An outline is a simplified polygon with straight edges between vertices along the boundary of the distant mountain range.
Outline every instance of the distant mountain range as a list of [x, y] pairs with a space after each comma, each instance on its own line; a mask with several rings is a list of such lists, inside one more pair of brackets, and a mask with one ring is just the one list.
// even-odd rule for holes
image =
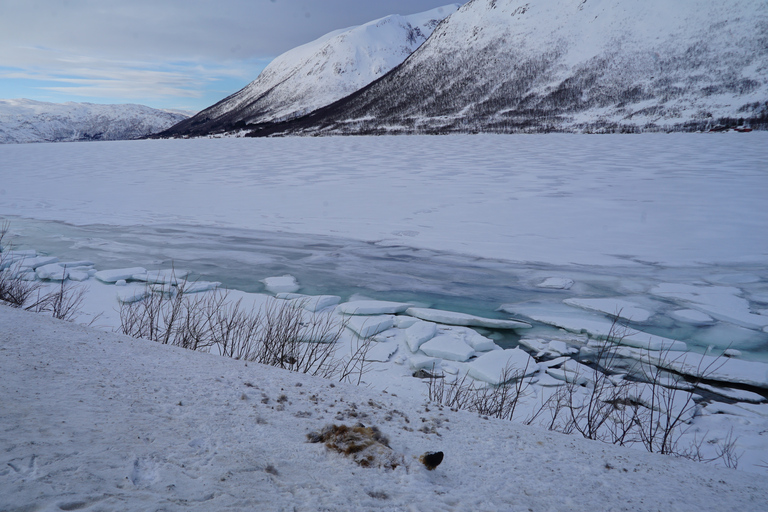
[[257, 79], [241, 90], [174, 127], [165, 134], [177, 135], [203, 135], [220, 132], [231, 132], [250, 125], [296, 118], [332, 103], [355, 92], [382, 76], [401, 63], [426, 41], [440, 22], [458, 9], [459, 4], [453, 4], [409, 16], [391, 15], [359, 26], [335, 31], [280, 55], [264, 69]]
[[[385, 65], [370, 73], [369, 38], [385, 19], [402, 27], [398, 34], [418, 33], [408, 18], [386, 18], [358, 28], [331, 34], [279, 57], [255, 82], [236, 94], [164, 133], [171, 136], [234, 132], [256, 136], [283, 135], [485, 132], [615, 132], [707, 130], [722, 125], [750, 124], [754, 128], [768, 129], [768, 2], [751, 0], [471, 0], [439, 24], [422, 45], [417, 37], [412, 45], [389, 44], [381, 47], [383, 54], [396, 51], [399, 60], [388, 73]], [[366, 77], [359, 80], [328, 80], [335, 74]]]
[[154, 109], [146, 106], [130, 104], [118, 105], [105, 105], [69, 102], [60, 104], [35, 101], [26, 99], [14, 99], [12, 100], [0, 100], [0, 143], [61, 142], [70, 141], [117, 140], [141, 138], [161, 131], [189, 117], [192, 113]]

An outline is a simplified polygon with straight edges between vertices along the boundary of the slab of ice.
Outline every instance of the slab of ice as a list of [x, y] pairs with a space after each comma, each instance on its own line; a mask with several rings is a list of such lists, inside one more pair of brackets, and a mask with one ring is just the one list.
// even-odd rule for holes
[[584, 309], [603, 313], [631, 321], [642, 323], [647, 321], [652, 316], [652, 312], [642, 308], [638, 305], [632, 302], [618, 298], [570, 298], [563, 301], [567, 305]]
[[671, 311], [670, 316], [677, 320], [688, 324], [700, 326], [711, 325], [716, 322], [712, 317], [700, 311], [689, 309], [681, 309], [679, 310]]
[[141, 267], [133, 267], [131, 268], [116, 269], [99, 271], [94, 274], [95, 278], [105, 283], [115, 283], [115, 281], [132, 279], [133, 275], [146, 273], [146, 269]]
[[420, 319], [448, 325], [469, 326], [483, 327], [495, 329], [508, 329], [531, 328], [530, 324], [524, 322], [512, 320], [504, 320], [485, 318], [467, 314], [428, 308], [418, 308], [410, 307], [405, 312], [406, 314]]
[[[534, 320], [561, 328], [576, 333], [586, 333], [590, 336], [597, 339], [605, 339], [611, 334], [616, 336], [617, 332], [612, 332], [613, 322], [602, 316], [576, 310], [565, 305], [553, 304], [524, 303], [504, 305], [500, 308], [505, 311], [526, 316]], [[630, 330], [625, 333], [618, 332], [622, 336], [614, 337], [615, 341], [623, 345], [657, 351], [664, 350], [683, 351], [687, 349], [687, 345], [683, 342], [635, 330]]]
[[580, 386], [584, 386], [589, 384], [590, 380], [585, 373], [579, 372], [575, 372], [564, 367], [558, 368], [548, 368], [545, 373], [555, 379], [559, 380], [563, 383], [571, 383]]
[[623, 357], [628, 357], [679, 373], [697, 378], [702, 378], [712, 381], [748, 385], [768, 390], [768, 363], [708, 355], [689, 352], [678, 354], [667, 354], [666, 357], [633, 348], [621, 348], [618, 353]]
[[20, 267], [25, 267], [35, 269], [42, 266], [58, 262], [60, 260], [56, 257], [48, 256], [37, 256], [39, 257], [28, 258], [24, 258], [20, 259], [18, 263]]
[[392, 356], [397, 352], [399, 344], [396, 342], [385, 342], [383, 343], [375, 343], [370, 347], [365, 355], [365, 360], [373, 362], [388, 362]]
[[535, 286], [542, 288], [552, 289], [569, 290], [574, 284], [574, 280], [568, 278], [558, 277], [549, 277]]
[[190, 274], [190, 271], [178, 269], [163, 269], [161, 270], [150, 270], [144, 273], [135, 274], [132, 278], [132, 280], [146, 282], [152, 284], [171, 284], [176, 285]]
[[696, 411], [696, 406], [693, 400], [693, 396], [689, 392], [681, 390], [676, 390], [669, 392], [663, 391], [660, 397], [658, 389], [655, 394], [651, 386], [634, 386], [629, 388], [629, 396], [632, 400], [648, 409], [659, 411], [673, 418], [679, 417], [684, 423], [688, 423], [693, 417]]
[[750, 294], [750, 299], [756, 302], [763, 304], [768, 304], [768, 292], [756, 292], [758, 293], [754, 293]]
[[551, 360], [539, 362], [538, 366], [543, 369], [555, 367], [561, 365], [567, 361], [568, 361], [572, 358], [566, 356], [562, 356]]
[[420, 321], [420, 320], [414, 317], [408, 316], [404, 316], [400, 315], [395, 317], [394, 326], [401, 329], [406, 329]]
[[704, 276], [703, 279], [707, 282], [715, 284], [729, 285], [740, 284], [746, 284], [759, 282], [761, 278], [755, 274], [747, 273], [731, 273], [727, 274], [719, 274], [708, 276]]
[[370, 337], [387, 330], [393, 328], [393, 321], [394, 317], [390, 315], [383, 315], [381, 316], [368, 316], [364, 317], [360, 316], [354, 316], [346, 320], [346, 326], [349, 328], [362, 338]]
[[670, 283], [662, 283], [649, 290], [652, 294], [669, 299], [676, 299], [688, 303], [694, 308], [704, 312], [719, 320], [732, 323], [751, 329], [761, 329], [768, 326], [768, 317], [751, 313], [749, 307], [749, 302], [740, 296], [742, 292], [739, 288], [722, 286], [705, 286]]
[[749, 391], [727, 387], [718, 387], [705, 384], [699, 384], [698, 387], [700, 388], [733, 400], [754, 403], [761, 403], [766, 399], [760, 394]]
[[455, 336], [445, 335], [437, 335], [421, 345], [420, 350], [428, 356], [462, 362], [466, 361], [475, 355], [475, 351], [467, 344], [462, 340]]
[[62, 281], [68, 278], [69, 272], [70, 271], [56, 263], [40, 266], [35, 269], [38, 278], [42, 280], [47, 280]]
[[82, 267], [92, 267], [96, 264], [89, 260], [80, 260], [78, 261], [57, 262], [59, 265], [68, 269], [82, 269]]
[[133, 287], [121, 289], [117, 292], [117, 300], [121, 303], [132, 303], [140, 301], [146, 298], [150, 294], [146, 287], [142, 286], [137, 287]]
[[574, 347], [568, 346], [566, 342], [561, 340], [553, 340], [537, 338], [521, 338], [518, 343], [523, 346], [536, 353], [536, 357], [557, 356], [577, 353], [578, 349]]
[[334, 306], [339, 303], [341, 297], [332, 295], [318, 295], [318, 296], [299, 294], [286, 292], [276, 293], [276, 298], [295, 301], [304, 309], [311, 312], [316, 312], [329, 307]]
[[565, 380], [556, 378], [552, 376], [546, 372], [541, 372], [536, 375], [537, 379], [536, 383], [538, 386], [551, 387], [555, 387], [560, 386], [565, 384]]
[[285, 274], [287, 275], [275, 277], [270, 277], [260, 280], [265, 286], [267, 290], [273, 293], [289, 293], [298, 291], [301, 288], [294, 276]]
[[397, 342], [398, 344], [402, 342], [405, 343], [405, 332], [403, 329], [395, 328], [391, 328], [373, 336], [373, 340], [377, 342]]
[[467, 344], [473, 348], [477, 352], [485, 352], [493, 350], [498, 350], [501, 348], [491, 339], [483, 336], [476, 332], [474, 332], [465, 336], [465, 340]]
[[214, 290], [221, 286], [221, 282], [197, 281], [187, 282], [183, 284], [184, 293], [196, 293]]
[[438, 371], [441, 366], [441, 359], [432, 357], [425, 355], [418, 354], [412, 356], [408, 359], [409, 365], [413, 369], [426, 369], [431, 371], [433, 370]]
[[536, 362], [524, 351], [518, 348], [513, 349], [499, 350], [489, 352], [481, 355], [473, 361], [467, 364], [469, 377], [495, 385], [502, 384], [504, 378], [508, 379], [516, 377], [527, 376], [534, 374], [538, 369]]
[[369, 315], [392, 314], [405, 312], [413, 304], [386, 301], [366, 300], [359, 300], [341, 304], [337, 310], [343, 314], [350, 315]]
[[412, 352], [416, 352], [422, 344], [436, 335], [437, 331], [437, 326], [435, 323], [418, 320], [416, 322], [405, 330], [405, 338], [409, 348]]
[[74, 270], [70, 270], [72, 271], [68, 271], [68, 278], [72, 281], [80, 282], [88, 280], [90, 278], [90, 274], [86, 271]]

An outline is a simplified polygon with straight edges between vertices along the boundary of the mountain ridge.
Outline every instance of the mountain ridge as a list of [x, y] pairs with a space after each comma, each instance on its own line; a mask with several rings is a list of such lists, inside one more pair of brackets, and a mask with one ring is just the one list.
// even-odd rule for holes
[[135, 104], [108, 105], [76, 102], [53, 103], [24, 99], [0, 100], [0, 144], [8, 143], [61, 142], [105, 140], [120, 140], [141, 138], [159, 132], [188, 117], [191, 113], [163, 110]]
[[472, 0], [443, 22], [420, 48], [391, 72], [342, 100], [293, 121], [252, 126], [251, 136], [290, 135], [487, 132], [584, 132], [693, 131], [713, 128], [720, 124], [751, 123], [754, 128], [768, 128], [768, 4], [737, 0], [724, 4], [710, 0], [681, 0], [672, 5], [660, 0], [612, 2], [604, 0], [543, 0], [534, 4], [520, 0]]
[[450, 4], [424, 12], [405, 16], [391, 15], [354, 27], [333, 31], [315, 40], [288, 51], [278, 57], [249, 85], [160, 135], [189, 136], [237, 130], [252, 124], [283, 121], [299, 117], [338, 100], [360, 89], [388, 72], [408, 57], [421, 45], [444, 18], [457, 10], [459, 4]]

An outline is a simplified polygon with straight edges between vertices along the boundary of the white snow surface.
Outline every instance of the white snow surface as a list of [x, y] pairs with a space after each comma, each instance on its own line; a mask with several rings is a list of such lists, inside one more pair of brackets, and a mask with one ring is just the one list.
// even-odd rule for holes
[[116, 225], [176, 223], [327, 235], [447, 251], [503, 260], [554, 264], [625, 265], [638, 261], [670, 265], [713, 263], [763, 263], [768, 260], [768, 237], [762, 236], [768, 223], [764, 191], [768, 189], [768, 175], [763, 171], [768, 160], [768, 133], [744, 134], [648, 134], [636, 136], [606, 135], [455, 135], [447, 136], [119, 141], [90, 144], [0, 145], [0, 215], [13, 215], [85, 225], [95, 222]]
[[[4, 413], [0, 417], [0, 493], [3, 509], [16, 510], [235, 510], [414, 510], [425, 511], [470, 510], [484, 511], [571, 510], [760, 510], [768, 500], [768, 478], [654, 454], [635, 451], [493, 419], [485, 420], [469, 413], [438, 408], [381, 391], [332, 382], [276, 369], [103, 332], [0, 306], [0, 394]], [[331, 423], [353, 425], [359, 421], [379, 427], [388, 438], [392, 451], [406, 462], [395, 470], [364, 468], [318, 444], [306, 443], [306, 434]], [[419, 455], [436, 449], [446, 453], [443, 463], [430, 473], [416, 460]], [[418, 431], [410, 427], [424, 423], [435, 430]], [[749, 418], [749, 409], [733, 407]]]
[[235, 111], [238, 120], [244, 120], [249, 124], [281, 120], [306, 114], [355, 92], [382, 76], [401, 63], [429, 37], [440, 22], [458, 9], [459, 4], [450, 4], [424, 12], [407, 16], [391, 15], [362, 25], [334, 31], [285, 53], [274, 59], [253, 82], [240, 91], [200, 113], [201, 118], [215, 119]]
[[134, 139], [162, 131], [189, 117], [192, 113], [169, 112], [135, 104], [107, 105], [69, 102], [60, 104], [43, 102], [26, 99], [0, 99], [0, 144], [15, 143]]
[[689, 123], [714, 126], [719, 118], [758, 117], [768, 96], [768, 53], [759, 35], [766, 32], [768, 5], [765, 1], [743, 0], [536, 0], [476, 0], [466, 3], [435, 30], [433, 35], [400, 67], [364, 93], [367, 105], [351, 112], [343, 111], [333, 130], [339, 133], [352, 133], [360, 123], [363, 130], [380, 129], [404, 133], [426, 130], [506, 130], [509, 124], [521, 123], [520, 129], [599, 130], [608, 125], [660, 130]]

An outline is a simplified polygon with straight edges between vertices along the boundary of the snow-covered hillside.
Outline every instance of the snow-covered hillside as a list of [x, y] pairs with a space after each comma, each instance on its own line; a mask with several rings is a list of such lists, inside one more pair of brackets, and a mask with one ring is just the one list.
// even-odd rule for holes
[[26, 99], [14, 99], [12, 100], [0, 100], [0, 143], [58, 142], [73, 141], [135, 139], [159, 132], [190, 116], [175, 110], [171, 112], [134, 104], [108, 105], [69, 102], [61, 104], [35, 101]]
[[[768, 498], [767, 477], [609, 445], [410, 400], [391, 393], [310, 377], [306, 375], [95, 330], [0, 305], [0, 405], [0, 507], [4, 510], [208, 510], [463, 511], [586, 510], [681, 511], [762, 510]], [[379, 427], [390, 447], [380, 446], [380, 454], [400, 461], [398, 468], [364, 467], [318, 443], [307, 442], [307, 434], [330, 424], [356, 425]], [[442, 464], [431, 472], [418, 462], [418, 456], [437, 449], [445, 454]]]
[[465, 131], [582, 131], [697, 130], [715, 126], [724, 119], [732, 125], [742, 122], [765, 126], [768, 119], [768, 2], [748, 0], [679, 0], [672, 2], [665, 0], [471, 0], [437, 28], [431, 37], [400, 67], [362, 91], [278, 132], [391, 133]]
[[303, 115], [336, 101], [362, 88], [388, 72], [401, 63], [428, 38], [440, 22], [458, 9], [459, 4], [453, 4], [409, 16], [392, 15], [355, 27], [335, 31], [289, 51], [276, 58], [254, 81], [243, 89], [170, 130], [169, 135], [193, 135], [232, 130], [238, 126], [282, 120]]

